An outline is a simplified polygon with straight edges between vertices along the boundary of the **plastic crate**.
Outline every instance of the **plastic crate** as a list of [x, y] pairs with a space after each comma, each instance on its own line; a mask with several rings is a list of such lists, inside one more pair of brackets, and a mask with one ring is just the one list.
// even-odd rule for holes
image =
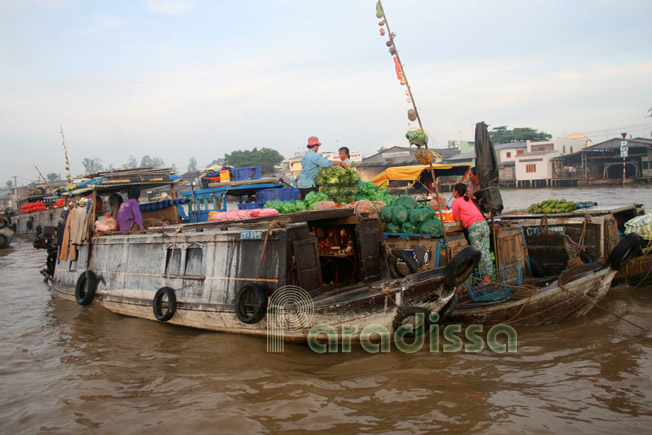
[[231, 169], [231, 181], [243, 181], [247, 180], [260, 179], [262, 174], [262, 166], [256, 166], [254, 167], [247, 167]]
[[477, 267], [467, 280], [466, 285], [469, 294], [475, 302], [484, 302], [500, 300], [508, 297], [512, 295], [511, 288], [522, 285], [522, 266], [520, 262], [514, 262], [500, 267], [497, 271], [497, 276], [488, 283], [484, 285], [483, 280], [484, 271]]
[[264, 203], [268, 201], [278, 200], [285, 201], [300, 200], [300, 190], [297, 188], [279, 188], [275, 189], [267, 189], [256, 192], [256, 199], [260, 202]]
[[264, 204], [264, 202], [252, 202], [250, 203], [243, 203], [237, 204], [239, 210], [243, 210], [254, 209], [263, 208]]

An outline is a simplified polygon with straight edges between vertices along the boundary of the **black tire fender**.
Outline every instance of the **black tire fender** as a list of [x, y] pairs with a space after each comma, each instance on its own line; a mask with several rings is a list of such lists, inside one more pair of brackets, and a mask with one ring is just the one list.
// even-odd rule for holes
[[9, 224], [10, 226], [10, 222], [8, 218], [4, 216], [3, 216], [1, 217], [0, 218], [0, 229], [7, 227]]
[[397, 258], [392, 255], [388, 255], [387, 258], [387, 263], [390, 274], [391, 277], [395, 279], [403, 278], [404, 276], [397, 268], [396, 266], [397, 262]]
[[437, 323], [440, 324], [444, 323], [445, 321], [455, 309], [459, 301], [458, 295], [454, 295], [451, 299], [439, 312], [439, 319]]
[[16, 232], [17, 228], [16, 224], [15, 222], [11, 224], [10, 227], [14, 233]]
[[35, 232], [37, 236], [41, 234], [42, 233], [42, 229], [41, 225], [37, 225], [35, 229]]
[[642, 245], [643, 245], [642, 237], [636, 233], [630, 233], [620, 240], [620, 241], [610, 253], [603, 267], [609, 266], [613, 269], [617, 271], [626, 265], [633, 258], [641, 254]]
[[405, 262], [411, 275], [418, 272], [418, 264], [413, 254], [408, 251], [399, 249], [392, 249], [391, 253], [392, 256]]
[[[165, 322], [171, 319], [174, 315], [176, 311], [177, 299], [174, 289], [167, 287], [163, 287], [158, 289], [152, 301], [153, 312], [156, 319], [162, 322]], [[167, 297], [167, 308], [164, 312], [163, 301], [163, 297]]]
[[8, 247], [9, 245], [9, 241], [7, 237], [3, 234], [0, 234], [0, 249], [3, 249]]
[[447, 284], [450, 289], [454, 289], [459, 285], [465, 282], [471, 273], [477, 266], [480, 260], [481, 254], [480, 250], [477, 247], [470, 245], [464, 248], [455, 255], [448, 263], [445, 267], [446, 279]]
[[87, 270], [80, 275], [77, 281], [75, 289], [75, 296], [76, 302], [80, 305], [85, 306], [90, 304], [94, 298], [98, 283], [97, 277], [94, 272]]
[[246, 324], [254, 324], [262, 320], [266, 313], [268, 301], [268, 297], [266, 292], [261, 286], [254, 284], [248, 284], [241, 288], [237, 293], [235, 297], [235, 311], [237, 316], [240, 321]]
[[405, 306], [399, 308], [393, 320], [392, 325], [393, 331], [396, 332], [398, 328], [402, 325], [404, 321], [410, 317], [414, 316], [419, 313], [423, 314], [424, 318], [424, 331], [427, 335], [430, 325], [430, 310], [424, 307], [412, 306]]

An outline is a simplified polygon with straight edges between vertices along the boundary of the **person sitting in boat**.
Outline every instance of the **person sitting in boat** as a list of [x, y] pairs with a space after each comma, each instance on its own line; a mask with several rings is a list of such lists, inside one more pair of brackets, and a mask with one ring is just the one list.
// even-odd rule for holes
[[490, 234], [489, 227], [484, 217], [475, 204], [469, 198], [467, 194], [467, 187], [464, 183], [459, 183], [454, 186], [453, 196], [452, 211], [454, 219], [462, 224], [462, 225], [468, 232], [468, 238], [470, 243], [478, 248], [481, 252], [480, 267], [484, 276], [484, 280], [488, 281], [490, 276], [493, 275], [494, 271], [490, 250]]
[[348, 167], [349, 167], [353, 164], [351, 162], [349, 148], [347, 147], [340, 147], [338, 151], [340, 159], [340, 161]]
[[108, 202], [109, 206], [109, 213], [112, 217], [117, 218], [118, 212], [120, 207], [123, 202], [123, 200], [122, 196], [116, 193], [114, 193], [109, 196]]
[[133, 187], [128, 190], [128, 200], [122, 203], [119, 209], [117, 218], [120, 231], [127, 231], [139, 229], [143, 230], [143, 219], [140, 210], [140, 206], [138, 201], [140, 194], [140, 189]]
[[302, 158], [302, 169], [298, 185], [302, 201], [309, 192], [318, 190], [315, 184], [315, 179], [317, 176], [321, 167], [343, 166], [344, 168], [348, 168], [347, 165], [340, 161], [331, 161], [318, 154], [320, 143], [317, 137], [309, 137], [307, 146], [308, 150]]
[[467, 194], [468, 198], [472, 200], [479, 209], [480, 201], [479, 195], [476, 197], [476, 193], [481, 189], [476, 167], [472, 167], [470, 170], [469, 179], [467, 186]]

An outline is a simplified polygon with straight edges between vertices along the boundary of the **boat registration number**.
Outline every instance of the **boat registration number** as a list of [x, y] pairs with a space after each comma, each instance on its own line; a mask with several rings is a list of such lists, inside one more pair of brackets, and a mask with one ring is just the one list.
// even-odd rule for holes
[[245, 239], [249, 239], [258, 240], [263, 238], [264, 231], [244, 231], [240, 233], [240, 238], [241, 240]]
[[[565, 226], [549, 226], [548, 228], [548, 232], [552, 233], [561, 234], [566, 234], [566, 230]], [[526, 230], [527, 235], [529, 235], [540, 234], [541, 232], [539, 227], [527, 227]]]

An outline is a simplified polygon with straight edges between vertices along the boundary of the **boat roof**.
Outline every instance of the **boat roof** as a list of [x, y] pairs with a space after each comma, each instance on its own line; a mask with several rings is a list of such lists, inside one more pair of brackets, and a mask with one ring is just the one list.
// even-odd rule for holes
[[[388, 168], [369, 181], [381, 187], [386, 186], [392, 180], [414, 181], [418, 180], [424, 171], [430, 171], [431, 165], [415, 165], [411, 166], [400, 166]], [[463, 175], [471, 168], [470, 164], [449, 165], [443, 164], [431, 164], [436, 177], [445, 176], [454, 176]]]
[[95, 191], [103, 193], [109, 193], [128, 189], [131, 187], [137, 187], [142, 190], [162, 186], [171, 186], [179, 180], [180, 176], [174, 175], [170, 169], [137, 168], [94, 173], [88, 176], [83, 181], [65, 187], [65, 191], [72, 195], [81, 195]]

